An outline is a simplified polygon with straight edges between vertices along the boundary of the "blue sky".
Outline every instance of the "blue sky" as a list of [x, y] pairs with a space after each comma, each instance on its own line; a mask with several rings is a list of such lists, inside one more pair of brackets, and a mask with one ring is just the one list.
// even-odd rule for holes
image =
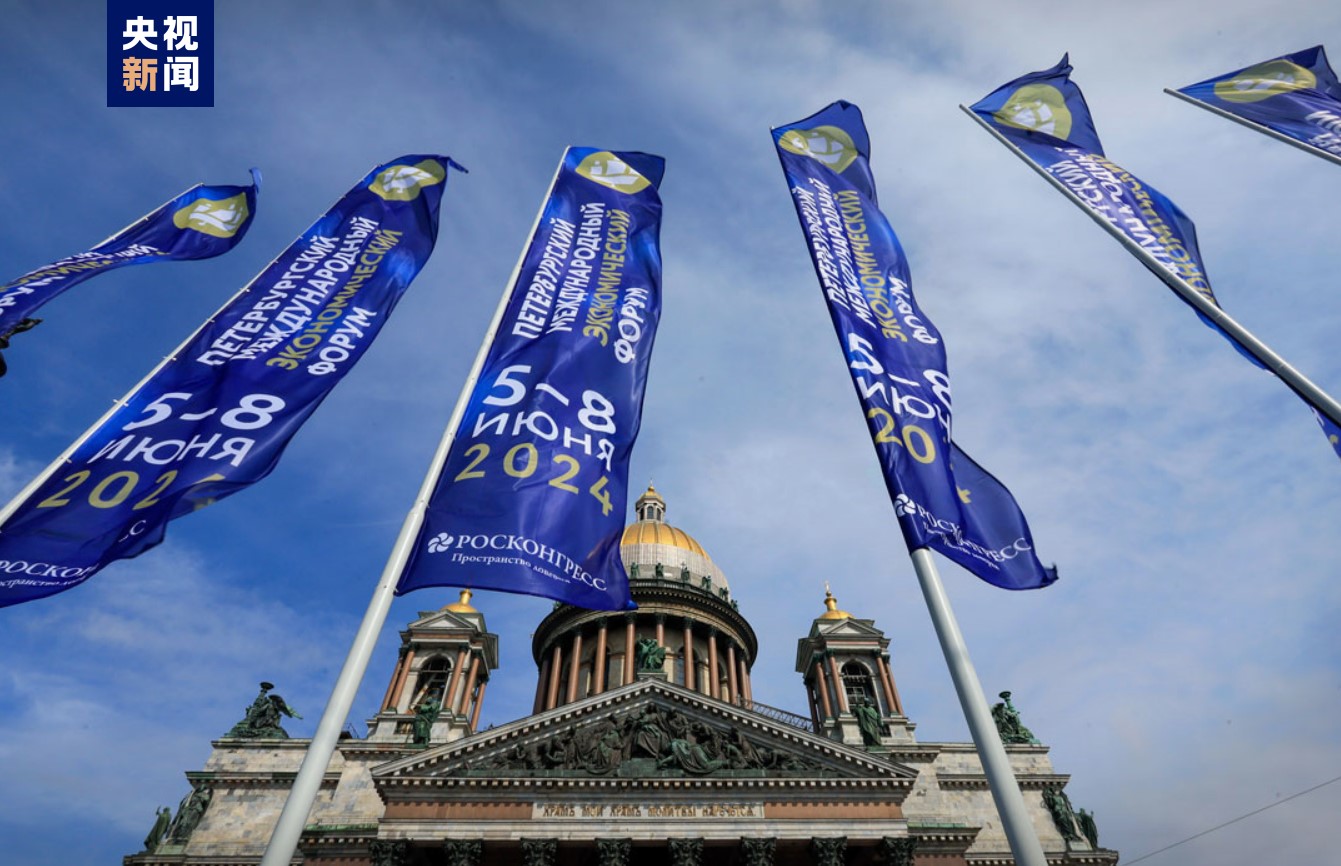
[[[1008, 687], [1027, 724], [1048, 744], [1074, 803], [1096, 812], [1102, 842], [1133, 858], [1341, 774], [1341, 648], [1338, 643], [1341, 468], [1303, 405], [1281, 384], [1247, 364], [1114, 242], [957, 110], [1069, 50], [1109, 157], [1170, 196], [1197, 222], [1203, 255], [1222, 306], [1322, 387], [1341, 394], [1335, 228], [1341, 181], [1337, 167], [1186, 105], [1159, 91], [1322, 42], [1341, 52], [1341, 8], [1323, 2], [1217, 3], [1213, 14], [1141, 1], [1100, 9], [1075, 3], [816, 3], [285, 2], [218, 3], [214, 109], [106, 109], [101, 4], [11, 2], [0, 32], [0, 96], [8, 121], [0, 186], [0, 270], [6, 278], [90, 246], [194, 183], [244, 183], [253, 164], [266, 174], [254, 228], [238, 249], [216, 260], [125, 269], [85, 284], [42, 308], [43, 326], [15, 340], [0, 388], [0, 499], [22, 486], [373, 165], [406, 153], [446, 152], [471, 170], [448, 180], [437, 250], [366, 357], [298, 434], [270, 479], [171, 526], [166, 544], [61, 596], [0, 611], [0, 841], [14, 864], [105, 862], [137, 850], [158, 806], [173, 803], [265, 678], [306, 716], [288, 730], [309, 736], [564, 146], [651, 151], [664, 156], [664, 309], [630, 484], [657, 482], [672, 522], [694, 534], [722, 567], [761, 640], [756, 699], [803, 712], [792, 641], [806, 632], [829, 580], [844, 609], [875, 620], [893, 638], [894, 674], [920, 740], [967, 740], [967, 732], [893, 516], [767, 132], [842, 97], [864, 108], [882, 205], [908, 251], [917, 298], [948, 343], [959, 442], [1017, 494], [1045, 562], [1057, 561], [1063, 579], [1042, 593], [1002, 593], [942, 560], [943, 576], [988, 696]], [[1161, 856], [1150, 863], [1324, 863], [1341, 782]], [[536, 676], [528, 639], [549, 601], [485, 593], [475, 601], [503, 642], [482, 723], [502, 723], [528, 713]], [[400, 625], [456, 596], [429, 589], [396, 601], [351, 719], [361, 729], [387, 684]]]

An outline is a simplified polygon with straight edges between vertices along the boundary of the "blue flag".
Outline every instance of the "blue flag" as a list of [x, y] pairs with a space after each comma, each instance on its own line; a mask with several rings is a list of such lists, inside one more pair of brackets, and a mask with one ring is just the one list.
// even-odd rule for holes
[[195, 186], [86, 252], [71, 256], [32, 271], [10, 282], [0, 285], [0, 338], [8, 333], [45, 303], [66, 290], [98, 274], [124, 266], [159, 261], [201, 259], [217, 256], [230, 250], [245, 236], [255, 212], [258, 183], [247, 186]]
[[[1104, 156], [1088, 107], [1079, 89], [1070, 79], [1071, 67], [1066, 56], [1051, 69], [1024, 75], [999, 88], [971, 107], [973, 112], [1071, 193], [1082, 207], [1151, 255], [1159, 265], [1146, 267], [1175, 276], [1218, 307], [1203, 265], [1193, 223], [1173, 202]], [[1222, 335], [1248, 360], [1265, 370], [1263, 363], [1234, 337], [1198, 311], [1201, 320]], [[1318, 407], [1296, 390], [1316, 413]]]
[[267, 476], [294, 433], [368, 348], [402, 294], [426, 262], [435, 243], [440, 200], [451, 160], [414, 154], [375, 168], [205, 325], [166, 364], [80, 443], [68, 460], [20, 503], [0, 527], [0, 607], [45, 597], [81, 584], [110, 561], [136, 556], [162, 541], [168, 521], [210, 504]]
[[[1071, 67], [1066, 56], [1053, 68], [1025, 75], [999, 88], [972, 106], [973, 112], [1000, 133], [1028, 157], [1076, 195], [1085, 208], [1147, 251], [1165, 271], [1180, 279], [1213, 304], [1218, 305], [1202, 263], [1193, 222], [1172, 201], [1105, 157], [1084, 97], [1070, 78]], [[1247, 358], [1260, 366], [1259, 362], [1224, 331], [1198, 312], [1205, 323], [1225, 336]]]
[[1321, 45], [1283, 56], [1179, 89], [1178, 93], [1331, 155], [1341, 157], [1341, 87]]
[[643, 393], [660, 309], [659, 187], [665, 161], [649, 154], [569, 148], [527, 247], [506, 308], [436, 484], [423, 523], [397, 587], [397, 595], [428, 586], [466, 586], [542, 596], [593, 609], [615, 610], [633, 606], [619, 552], [626, 511], [628, 460], [640, 426]]
[[907, 262], [895, 233], [878, 206], [869, 161], [870, 143], [859, 108], [841, 100], [802, 121], [773, 129], [773, 137], [829, 311], [871, 433], [908, 549], [933, 548], [988, 582], [1005, 589], [1035, 589], [1056, 581], [1056, 572], [1038, 562], [1026, 521], [1008, 490], [952, 444], [950, 387], [941, 335], [915, 304]]
[[1315, 409], [1314, 414], [1323, 430], [1328, 442], [1336, 453], [1338, 457], [1341, 457], [1341, 427], [1334, 423], [1324, 415]]

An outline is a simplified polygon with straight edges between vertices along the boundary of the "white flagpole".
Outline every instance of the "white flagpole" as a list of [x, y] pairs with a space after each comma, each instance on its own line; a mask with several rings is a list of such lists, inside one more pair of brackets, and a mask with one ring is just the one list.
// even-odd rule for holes
[[993, 721], [966, 646], [939, 578], [932, 554], [926, 547], [909, 552], [968, 725], [979, 756], [1015, 862], [1019, 866], [1047, 866], [1047, 862], [1010, 763]]
[[534, 223], [461, 391], [415, 501], [400, 530], [366, 612], [290, 791], [259, 866], [287, 866], [291, 861], [355, 697], [394, 597], [395, 589], [424, 519], [425, 512], [449, 453], [465, 409], [516, 287], [524, 261], [563, 166], [561, 160], [535, 218]]
[[1245, 119], [1225, 110], [1172, 89], [1164, 88], [1165, 93], [1185, 101], [1254, 130], [1260, 132], [1312, 154], [1337, 164], [1341, 164], [1341, 157], [1283, 134], [1264, 125]]
[[1334, 399], [1254, 336], [1219, 307], [1169, 271], [1143, 247], [1121, 232], [1084, 204], [1082, 199], [1025, 154], [1013, 143], [961, 103], [961, 109], [1060, 192], [1080, 208], [1151, 270], [1185, 301], [1217, 325], [1314, 408], [1337, 425], [1341, 425], [1341, 404]]

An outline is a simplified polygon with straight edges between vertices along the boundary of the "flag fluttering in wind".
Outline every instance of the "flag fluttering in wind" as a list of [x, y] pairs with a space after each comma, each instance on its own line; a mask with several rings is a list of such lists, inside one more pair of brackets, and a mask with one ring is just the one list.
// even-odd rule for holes
[[594, 609], [624, 609], [632, 604], [619, 550], [626, 510], [628, 462], [640, 426], [643, 396], [660, 309], [661, 265], [659, 239], [661, 204], [658, 192], [665, 161], [650, 154], [568, 148], [524, 253], [475, 383], [464, 402], [445, 463], [436, 468], [436, 484], [397, 589], [398, 594], [429, 586], [465, 586], [543, 596]]
[[425, 264], [435, 244], [440, 201], [451, 159], [414, 154], [375, 168], [38, 478], [0, 513], [0, 607], [48, 596], [80, 584], [110, 562], [139, 555], [162, 541], [167, 523], [260, 481], [273, 469], [292, 436], [368, 348], [406, 288]]
[[1203, 322], [1221, 333], [1247, 360], [1276, 374], [1322, 418], [1341, 426], [1341, 405], [1265, 346], [1219, 307], [1200, 256], [1193, 222], [1172, 201], [1105, 156], [1081, 90], [1070, 80], [1071, 67], [1066, 56], [1051, 69], [1024, 75], [993, 91], [966, 111], [1114, 237], [1198, 313]]
[[879, 208], [869, 162], [869, 139], [860, 110], [848, 102], [836, 102], [808, 118], [772, 130], [775, 144], [830, 314], [869, 428], [909, 551], [929, 546], [994, 585], [1010, 589], [1038, 588], [1056, 581], [1056, 570], [1041, 566], [1026, 523], [1009, 490], [956, 449], [952, 441], [950, 386], [942, 337], [914, 300], [907, 261], [892, 227]]
[[158, 261], [205, 259], [224, 254], [243, 239], [255, 213], [259, 173], [253, 170], [254, 183], [248, 186], [194, 186], [91, 249], [36, 269], [0, 286], [0, 337], [7, 335], [45, 303], [66, 290], [96, 275], [121, 267]]
[[1323, 47], [1319, 45], [1168, 92], [1207, 109], [1274, 136], [1331, 161], [1341, 163], [1341, 84], [1329, 64]]

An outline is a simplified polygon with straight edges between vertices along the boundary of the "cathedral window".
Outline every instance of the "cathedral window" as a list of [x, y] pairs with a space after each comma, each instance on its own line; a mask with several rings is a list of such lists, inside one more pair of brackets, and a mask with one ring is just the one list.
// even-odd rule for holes
[[854, 661], [850, 661], [842, 666], [841, 671], [843, 686], [849, 708], [855, 708], [863, 700], [869, 701], [872, 705], [879, 707], [872, 681], [871, 673], [860, 663]]
[[453, 664], [447, 657], [439, 655], [429, 658], [419, 670], [413, 698], [406, 709], [411, 711], [430, 697], [436, 697], [440, 702], [446, 703], [445, 692]]

